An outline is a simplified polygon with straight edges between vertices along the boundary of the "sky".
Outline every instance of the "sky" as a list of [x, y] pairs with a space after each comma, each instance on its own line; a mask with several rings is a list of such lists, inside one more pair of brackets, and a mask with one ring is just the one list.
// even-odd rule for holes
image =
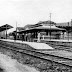
[[35, 24], [39, 22], [40, 21], [45, 21], [50, 20], [50, 12], [51, 14], [51, 20], [57, 23], [62, 22], [66, 22], [71, 21], [72, 17], [72, 0], [0, 0], [0, 26], [5, 25], [3, 24], [8, 24], [14, 27], [16, 27], [16, 22], [18, 27], [23, 27], [28, 24]]

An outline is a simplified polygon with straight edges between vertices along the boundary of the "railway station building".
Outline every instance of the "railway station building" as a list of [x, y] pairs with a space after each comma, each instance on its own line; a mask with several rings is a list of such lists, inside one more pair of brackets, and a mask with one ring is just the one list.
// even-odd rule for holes
[[64, 37], [64, 32], [66, 32], [66, 29], [56, 27], [56, 23], [55, 23], [51, 21], [41, 21], [36, 24], [32, 25], [26, 25], [24, 28], [24, 30], [20, 30], [18, 33], [19, 38], [25, 39], [23, 40], [25, 41], [37, 41], [47, 39], [60, 39]]
[[[36, 41], [48, 39], [63, 39], [67, 40], [72, 39], [72, 19], [70, 22], [58, 23], [56, 23], [52, 21], [41, 21], [36, 24], [27, 24], [26, 26], [22, 27], [17, 27], [17, 35], [16, 39], [20, 40], [29, 41]], [[7, 39], [8, 38], [7, 31], [8, 30], [12, 28], [13, 28], [13, 27], [7, 24], [6, 24], [0, 27], [0, 38]], [[16, 31], [13, 32], [16, 34]], [[14, 39], [13, 35], [12, 38], [13, 39]]]

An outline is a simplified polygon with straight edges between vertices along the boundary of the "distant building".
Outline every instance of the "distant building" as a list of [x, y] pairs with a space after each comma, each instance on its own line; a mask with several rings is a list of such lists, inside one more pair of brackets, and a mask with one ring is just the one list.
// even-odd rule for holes
[[64, 39], [72, 39], [72, 19], [70, 22], [58, 23], [56, 23], [56, 27], [66, 29], [66, 32], [64, 34]]
[[13, 28], [13, 27], [7, 24], [6, 24], [2, 26], [0, 26], [0, 38], [5, 39], [7, 39], [8, 35], [7, 37], [7, 30], [11, 28]]

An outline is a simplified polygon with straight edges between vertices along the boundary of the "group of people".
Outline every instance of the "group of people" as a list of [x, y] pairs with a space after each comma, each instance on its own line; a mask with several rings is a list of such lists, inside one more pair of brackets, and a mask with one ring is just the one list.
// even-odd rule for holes
[[[34, 34], [26, 34], [22, 33], [24, 34], [20, 35], [19, 39], [23, 41], [29, 41], [27, 42], [31, 41], [32, 42], [34, 38]], [[13, 34], [14, 40], [17, 40], [18, 38], [17, 34], [16, 33], [15, 31]], [[38, 34], [38, 42], [40, 42], [40, 36], [41, 36], [39, 32]]]
[[22, 39], [21, 37], [22, 41], [28, 41], [28, 42], [33, 40], [33, 35], [29, 34], [22, 34]]

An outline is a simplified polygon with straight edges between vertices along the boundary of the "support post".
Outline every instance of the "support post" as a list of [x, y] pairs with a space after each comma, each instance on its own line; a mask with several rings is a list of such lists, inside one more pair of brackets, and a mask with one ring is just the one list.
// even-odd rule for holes
[[6, 26], [6, 40], [7, 38], [7, 24]]
[[50, 41], [51, 39], [51, 12], [50, 14]]
[[17, 39], [17, 21], [16, 23], [16, 41]]
[[[69, 27], [68, 29], [68, 42], [69, 40]], [[69, 21], [68, 23], [68, 28], [69, 26]]]

